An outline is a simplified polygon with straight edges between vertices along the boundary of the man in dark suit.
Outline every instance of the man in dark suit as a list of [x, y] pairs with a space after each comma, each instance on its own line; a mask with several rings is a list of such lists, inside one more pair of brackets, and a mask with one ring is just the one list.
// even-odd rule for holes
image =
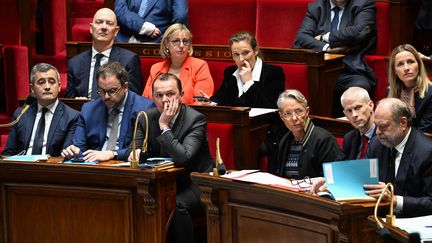
[[119, 21], [121, 28], [120, 32], [116, 39], [119, 42], [160, 42], [165, 31], [171, 24], [178, 23], [187, 25], [188, 19], [188, 1], [186, 0], [116, 0], [114, 9]]
[[[31, 71], [31, 80], [30, 87], [33, 94], [35, 95], [37, 102], [31, 105], [28, 110], [24, 113], [19, 122], [12, 127], [8, 135], [8, 139], [2, 155], [29, 154], [49, 154], [52, 156], [59, 156], [63, 148], [67, 147], [71, 144], [79, 114], [78, 111], [74, 110], [66, 105], [57, 98], [60, 91], [60, 77], [56, 68], [50, 64], [40, 63], [34, 66]], [[14, 121], [21, 112], [22, 106], [14, 112]]]
[[114, 46], [114, 40], [119, 30], [116, 17], [113, 11], [107, 8], [102, 8], [96, 12], [90, 25], [90, 32], [92, 35], [92, 48], [77, 55], [71, 58], [68, 63], [68, 80], [66, 94], [66, 98], [90, 98], [94, 99], [98, 98], [97, 92], [97, 83], [95, 76], [98, 67], [110, 61], [115, 61], [119, 62], [125, 67], [129, 74], [129, 90], [141, 95], [144, 87], [141, 71], [140, 59], [138, 55], [130, 51]]
[[356, 128], [344, 135], [342, 150], [343, 154], [343, 160], [349, 160], [365, 158], [367, 149], [370, 141], [375, 135], [375, 127], [373, 113], [374, 104], [371, 100], [368, 93], [365, 89], [358, 87], [351, 87], [344, 92], [341, 97], [341, 104], [344, 109], [343, 112], [353, 127]]
[[374, 50], [376, 45], [377, 35], [375, 25], [375, 18], [376, 8], [374, 0], [317, 0], [309, 4], [308, 9], [302, 24], [297, 34], [295, 42], [293, 47], [298, 48], [312, 49], [332, 53], [341, 53], [345, 55], [343, 62], [345, 67], [342, 73], [337, 80], [334, 93], [333, 110], [333, 116], [342, 116], [342, 108], [339, 102], [339, 98], [344, 91], [350, 87], [356, 86], [364, 88], [372, 95], [374, 87], [376, 83], [376, 78], [372, 70], [363, 59], [364, 55]]
[[62, 155], [66, 158], [78, 157], [82, 156], [84, 161], [104, 161], [114, 159], [123, 160], [127, 159], [126, 151], [133, 138], [134, 123], [138, 113], [149, 108], [154, 107], [154, 103], [150, 100], [138, 95], [133, 92], [128, 91], [128, 76], [127, 72], [121, 64], [117, 62], [110, 62], [101, 66], [97, 72], [98, 88], [98, 92], [101, 98], [84, 104], [81, 110], [75, 134], [73, 138], [73, 144], [62, 151]]
[[[148, 128], [148, 157], [171, 157], [176, 167], [183, 167], [184, 171], [177, 176], [176, 210], [168, 235], [168, 242], [193, 242], [193, 228], [191, 215], [191, 211], [200, 205], [200, 192], [198, 186], [192, 182], [189, 176], [191, 172], [202, 172], [209, 171], [213, 165], [213, 160], [210, 154], [208, 144], [206, 133], [207, 122], [205, 116], [186, 105], [180, 103], [183, 93], [180, 80], [174, 75], [165, 73], [158, 76], [154, 82], [152, 87], [154, 100], [157, 108], [146, 111], [149, 121]], [[144, 117], [140, 117], [136, 141], [137, 149], [142, 147], [144, 135], [146, 130], [146, 123]], [[132, 149], [130, 149], [129, 161], [132, 159]]]
[[[411, 112], [404, 102], [394, 98], [388, 98], [380, 101], [375, 111], [376, 135], [378, 136], [372, 140], [367, 154], [368, 158], [378, 158], [379, 164], [379, 178], [381, 182], [377, 185], [365, 185], [365, 189], [367, 194], [373, 197], [378, 198], [385, 186], [385, 182], [392, 182], [394, 186], [396, 195], [393, 199], [396, 206], [396, 213], [403, 217], [411, 217], [428, 215], [432, 214], [432, 140], [411, 126], [412, 122]], [[387, 201], [391, 200], [389, 193], [386, 193], [383, 199]]]

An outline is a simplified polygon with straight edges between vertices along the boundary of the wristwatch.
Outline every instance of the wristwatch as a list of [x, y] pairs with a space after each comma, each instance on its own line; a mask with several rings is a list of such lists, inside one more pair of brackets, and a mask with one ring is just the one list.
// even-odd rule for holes
[[116, 151], [112, 151], [114, 156], [113, 160], [117, 160], [118, 156], [118, 153]]

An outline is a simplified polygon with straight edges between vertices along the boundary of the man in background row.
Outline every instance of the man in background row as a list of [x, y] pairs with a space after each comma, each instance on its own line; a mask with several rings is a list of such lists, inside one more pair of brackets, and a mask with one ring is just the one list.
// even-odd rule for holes
[[[60, 76], [57, 69], [52, 65], [44, 63], [38, 63], [31, 69], [30, 84], [31, 92], [35, 95], [37, 102], [33, 103], [20, 119], [18, 123], [11, 127], [5, 149], [4, 148], [3, 155], [30, 154], [40, 155], [41, 154], [49, 154], [52, 156], [60, 156], [61, 151], [72, 143], [73, 138], [79, 113], [62, 102], [57, 98], [60, 91]], [[19, 107], [15, 112], [13, 117], [14, 121], [21, 112], [23, 107]]]
[[167, 28], [174, 23], [180, 23], [187, 26], [188, 18], [188, 0], [116, 0], [114, 9], [119, 21], [121, 28], [120, 32], [116, 39], [119, 42], [160, 42]]
[[119, 31], [116, 17], [113, 11], [107, 8], [102, 8], [96, 12], [90, 25], [90, 32], [92, 36], [92, 48], [77, 55], [71, 58], [68, 63], [68, 80], [66, 94], [66, 98], [86, 98], [95, 99], [99, 98], [97, 91], [97, 85], [96, 74], [98, 67], [110, 61], [116, 61], [122, 64], [126, 69], [129, 74], [129, 89], [138, 94], [142, 94], [144, 86], [141, 71], [140, 59], [138, 55], [128, 50], [123, 49], [114, 45], [114, 40]]
[[375, 136], [374, 111], [373, 113], [374, 104], [371, 100], [368, 93], [365, 89], [358, 87], [351, 87], [344, 92], [341, 97], [341, 104], [344, 109], [343, 112], [353, 127], [356, 128], [344, 135], [342, 150], [344, 157], [341, 159], [346, 160], [362, 159], [365, 158], [370, 140]]
[[73, 144], [67, 148], [62, 152], [62, 156], [66, 158], [78, 157], [85, 161], [104, 161], [114, 159], [123, 160], [127, 160], [126, 150], [133, 138], [133, 133], [136, 116], [139, 112], [154, 106], [152, 101], [134, 93], [128, 90], [128, 74], [124, 67], [118, 62], [110, 62], [101, 66], [97, 73], [99, 99], [84, 104], [81, 110], [75, 135], [73, 139]]

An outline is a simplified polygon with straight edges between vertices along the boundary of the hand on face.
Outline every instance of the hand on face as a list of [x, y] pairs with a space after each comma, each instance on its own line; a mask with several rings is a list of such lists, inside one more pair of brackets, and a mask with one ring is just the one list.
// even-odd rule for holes
[[244, 65], [242, 65], [239, 71], [240, 78], [243, 83], [245, 83], [251, 80], [252, 80], [252, 69], [250, 65], [250, 63], [245, 60], [243, 61]]
[[161, 129], [165, 127], [169, 127], [170, 124], [177, 112], [179, 108], [180, 101], [179, 99], [175, 99], [171, 98], [173, 99], [167, 99], [163, 104], [163, 110], [159, 119], [159, 124]]

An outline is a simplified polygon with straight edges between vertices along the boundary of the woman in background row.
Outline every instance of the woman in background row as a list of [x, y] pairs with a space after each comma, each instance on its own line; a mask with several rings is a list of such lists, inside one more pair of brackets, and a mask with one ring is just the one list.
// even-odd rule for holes
[[425, 133], [432, 133], [432, 84], [427, 76], [427, 74], [422, 60], [419, 54], [414, 47], [408, 44], [403, 44], [394, 49], [391, 55], [389, 63], [389, 72], [388, 77], [390, 86], [389, 97], [398, 98], [405, 102], [409, 107], [413, 116], [413, 126]]
[[341, 152], [334, 136], [325, 129], [315, 126], [309, 117], [309, 109], [307, 101], [301, 92], [297, 90], [291, 89], [281, 93], [277, 101], [277, 105], [279, 109], [279, 114], [281, 119], [289, 131], [282, 138], [279, 144], [278, 160], [275, 164], [269, 163], [269, 172], [284, 177], [296, 179], [301, 179], [305, 177], [316, 177], [323, 176], [323, 172], [322, 163], [327, 162], [336, 161]]
[[229, 43], [232, 57], [236, 65], [226, 68], [224, 72], [224, 79], [219, 89], [213, 96], [202, 89], [201, 95], [211, 100], [213, 105], [236, 106], [244, 106], [258, 108], [276, 108], [276, 103], [278, 95], [284, 90], [285, 75], [281, 67], [271, 65], [263, 62], [261, 58], [261, 53], [256, 39], [251, 33], [242, 31], [231, 36]]
[[143, 97], [152, 98], [152, 84], [154, 79], [162, 73], [170, 73], [176, 75], [181, 81], [184, 94], [183, 93], [182, 103], [189, 104], [194, 104], [193, 96], [200, 96], [199, 90], [203, 91], [209, 94], [213, 94], [214, 88], [214, 84], [206, 61], [192, 57], [193, 50], [192, 45], [192, 35], [189, 29], [185, 25], [176, 23], [170, 26], [165, 33], [160, 44], [160, 51], [161, 55], [165, 60], [152, 65], [143, 94]]

